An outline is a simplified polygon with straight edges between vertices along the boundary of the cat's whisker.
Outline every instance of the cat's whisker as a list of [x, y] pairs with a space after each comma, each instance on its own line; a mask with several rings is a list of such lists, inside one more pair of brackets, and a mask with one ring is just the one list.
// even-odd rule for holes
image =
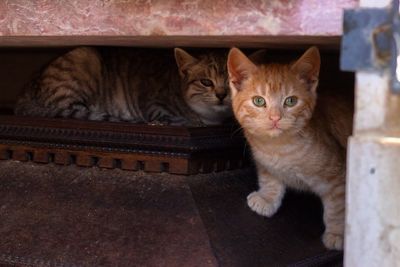
[[237, 134], [239, 132], [243, 132], [243, 127], [240, 127], [238, 128], [231, 133], [231, 138], [235, 136], [235, 134]]
[[244, 159], [246, 156], [247, 146], [247, 142], [245, 142], [244, 145], [242, 156]]

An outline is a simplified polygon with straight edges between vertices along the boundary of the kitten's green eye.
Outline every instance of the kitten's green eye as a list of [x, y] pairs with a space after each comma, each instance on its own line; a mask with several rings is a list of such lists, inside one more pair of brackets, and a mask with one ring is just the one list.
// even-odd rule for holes
[[298, 100], [296, 96], [289, 96], [291, 97], [287, 97], [285, 100], [284, 105], [290, 107], [292, 107], [296, 105], [297, 104], [297, 100]]
[[201, 79], [200, 81], [203, 86], [209, 87], [213, 86], [213, 82], [209, 79]]
[[264, 98], [260, 96], [257, 96], [253, 97], [253, 102], [255, 106], [260, 107], [264, 107], [266, 106], [266, 102]]

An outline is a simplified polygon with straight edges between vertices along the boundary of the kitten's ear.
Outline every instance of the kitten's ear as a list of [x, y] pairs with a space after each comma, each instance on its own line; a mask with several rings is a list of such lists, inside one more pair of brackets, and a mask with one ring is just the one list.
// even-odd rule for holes
[[315, 90], [318, 83], [318, 79], [320, 68], [320, 56], [319, 51], [317, 47], [313, 46], [308, 49], [291, 67], [292, 71], [297, 75], [299, 79], [310, 85], [311, 90]]
[[195, 57], [192, 56], [188, 53], [182, 49], [178, 48], [175, 48], [174, 51], [175, 59], [181, 76], [184, 76], [188, 66], [198, 61]]
[[232, 48], [228, 54], [227, 67], [229, 76], [229, 80], [231, 89], [235, 92], [241, 90], [243, 82], [252, 74], [257, 70], [257, 66], [237, 48]]
[[265, 49], [259, 49], [248, 56], [249, 59], [256, 64], [263, 63], [264, 60], [266, 55], [267, 50]]

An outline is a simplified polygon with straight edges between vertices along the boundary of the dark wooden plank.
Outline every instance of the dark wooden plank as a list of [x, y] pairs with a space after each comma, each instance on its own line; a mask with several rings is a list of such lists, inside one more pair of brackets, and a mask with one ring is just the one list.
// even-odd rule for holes
[[90, 154], [84, 153], [80, 153], [77, 155], [76, 164], [79, 166], [86, 167], [90, 167], [94, 165], [93, 156]]
[[235, 148], [243, 147], [243, 137], [239, 135], [231, 135], [236, 127], [231, 125], [223, 126], [204, 127], [192, 128], [165, 126], [155, 126], [126, 123], [102, 122], [88, 121], [69, 119], [31, 118], [27, 117], [7, 116], [0, 116], [0, 139], [32, 141], [53, 143], [55, 145], [84, 145], [101, 146], [118, 149], [148, 151], [146, 150], [164, 151], [167, 153], [188, 153], [218, 149]]
[[106, 168], [111, 169], [115, 167], [115, 162], [113, 158], [111, 157], [103, 157], [99, 159], [98, 166], [102, 168]]
[[134, 171], [138, 169], [138, 164], [136, 159], [131, 159], [125, 158], [127, 159], [123, 159], [122, 162], [121, 169], [126, 170], [130, 170]]
[[32, 152], [33, 156], [33, 161], [39, 163], [49, 163], [49, 153], [45, 150], [34, 150], [36, 151]]
[[174, 47], [178, 46], [189, 47], [233, 47], [231, 46], [262, 48], [287, 49], [289, 48], [304, 49], [308, 47], [312, 44], [317, 45], [323, 49], [335, 50], [339, 50], [340, 46], [340, 36], [312, 36], [308, 35], [294, 36], [252, 36], [246, 35], [240, 36], [216, 36], [159, 36], [155, 35], [147, 36], [89, 36], [78, 35], [76, 36], [1, 36], [0, 41], [0, 47], [61, 47], [89, 45], [122, 46], [159, 47]]
[[66, 151], [60, 150], [55, 153], [54, 162], [54, 163], [62, 165], [66, 165], [70, 164], [70, 160], [69, 153]]
[[0, 159], [12, 159], [22, 161], [32, 160], [41, 163], [52, 162], [63, 165], [75, 164], [85, 167], [98, 166], [104, 168], [121, 168], [127, 170], [143, 170], [149, 172], [165, 172], [177, 174], [194, 174], [199, 172], [203, 173], [226, 170], [228, 161], [240, 161], [243, 157], [244, 137], [234, 133], [235, 126], [231, 125], [212, 127], [205, 127], [191, 128], [167, 126], [154, 126], [126, 123], [98, 122], [77, 120], [41, 118], [33, 118], [13, 116], [0, 116], [0, 146], [1, 151]]
[[144, 170], [148, 172], [161, 172], [162, 170], [161, 166], [161, 161], [157, 160], [155, 160], [149, 161], [151, 160], [144, 162]]
[[23, 148], [16, 148], [18, 149], [14, 149], [12, 153], [12, 158], [13, 160], [22, 161], [28, 161], [29, 159], [28, 155], [25, 149]]
[[0, 160], [7, 160], [11, 158], [11, 153], [12, 153], [8, 148], [7, 146], [0, 146]]
[[168, 165], [168, 170], [167, 172], [174, 174], [184, 174], [188, 175], [189, 174], [193, 174], [190, 169], [189, 167], [191, 163], [191, 159], [183, 158], [173, 158], [168, 160], [169, 166]]
[[[70, 119], [66, 119], [58, 118], [56, 119], [40, 117], [28, 117], [20, 116], [0, 115], [0, 124], [5, 125], [32, 126], [41, 127], [47, 127], [61, 129], [91, 130], [102, 131], [112, 131], [124, 133], [131, 133], [132, 131], [138, 133], [158, 133], [158, 135], [188, 136], [190, 136], [188, 128], [175, 126], [162, 126], [142, 124], [136, 124], [124, 122], [104, 122]], [[196, 127], [192, 131], [196, 132]]]

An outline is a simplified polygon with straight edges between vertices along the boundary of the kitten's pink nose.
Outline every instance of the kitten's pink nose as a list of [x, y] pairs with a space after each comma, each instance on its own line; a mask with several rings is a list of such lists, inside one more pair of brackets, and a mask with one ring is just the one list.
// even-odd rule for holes
[[276, 123], [277, 122], [281, 119], [281, 116], [277, 115], [272, 115], [268, 118], [270, 118], [270, 120]]

